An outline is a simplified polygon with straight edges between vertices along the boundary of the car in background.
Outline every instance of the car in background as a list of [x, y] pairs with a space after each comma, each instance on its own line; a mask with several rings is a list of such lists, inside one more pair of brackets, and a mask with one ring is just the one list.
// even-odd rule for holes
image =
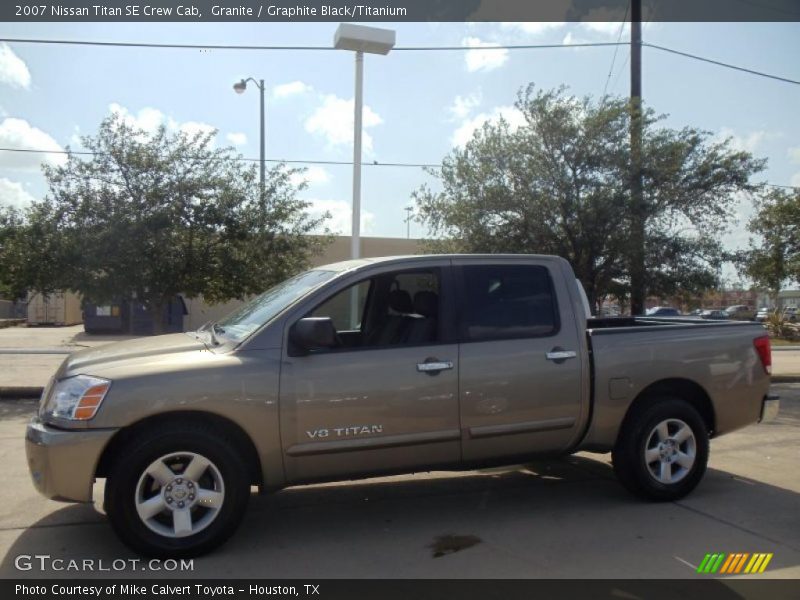
[[732, 305], [725, 310], [728, 319], [735, 320], [742, 320], [749, 321], [755, 318], [756, 313], [749, 305]]
[[654, 307], [646, 311], [646, 316], [669, 317], [681, 316], [681, 312], [677, 309], [670, 307]]
[[799, 312], [797, 307], [786, 307], [783, 311], [783, 319], [787, 321], [793, 322], [797, 322], [798, 318], [798, 312]]
[[701, 318], [705, 319], [714, 320], [727, 320], [728, 318], [727, 314], [725, 310], [720, 308], [712, 308], [710, 309], [704, 309], [701, 314]]
[[773, 307], [762, 307], [756, 312], [755, 320], [760, 322], [764, 322], [769, 319], [770, 315], [775, 314], [777, 309]]

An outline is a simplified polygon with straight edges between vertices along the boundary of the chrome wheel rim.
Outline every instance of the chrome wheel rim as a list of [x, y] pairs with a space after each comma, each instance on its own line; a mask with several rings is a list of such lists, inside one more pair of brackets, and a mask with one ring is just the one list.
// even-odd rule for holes
[[209, 459], [193, 452], [175, 452], [163, 456], [152, 462], [140, 476], [135, 493], [135, 506], [140, 519], [150, 530], [164, 537], [178, 538], [191, 536], [208, 527], [217, 517], [224, 502], [225, 494], [224, 483], [219, 470]]
[[696, 460], [697, 443], [693, 430], [683, 421], [679, 419], [666, 419], [655, 426], [650, 433], [645, 444], [644, 457], [646, 466], [649, 473], [655, 480], [662, 484], [668, 485], [677, 483], [685, 478], [691, 472]]

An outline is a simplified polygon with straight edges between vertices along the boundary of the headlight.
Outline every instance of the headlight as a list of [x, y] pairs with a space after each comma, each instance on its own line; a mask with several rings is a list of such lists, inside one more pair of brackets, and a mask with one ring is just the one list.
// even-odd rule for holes
[[111, 384], [109, 380], [84, 375], [72, 376], [54, 383], [44, 406], [43, 414], [57, 418], [82, 421], [88, 420], [94, 417], [102, 402]]

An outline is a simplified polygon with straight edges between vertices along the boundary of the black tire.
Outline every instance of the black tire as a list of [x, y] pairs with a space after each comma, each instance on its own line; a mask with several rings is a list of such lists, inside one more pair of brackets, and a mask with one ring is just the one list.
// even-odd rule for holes
[[[208, 552], [225, 542], [236, 530], [244, 514], [250, 496], [250, 481], [244, 455], [235, 442], [207, 424], [190, 422], [157, 424], [135, 436], [118, 454], [106, 482], [104, 507], [114, 531], [125, 544], [138, 553], [149, 557], [162, 558], [194, 557]], [[139, 515], [136, 504], [140, 481], [147, 481], [144, 474], [149, 466], [163, 457], [174, 453], [193, 453], [209, 460], [215, 470], [206, 470], [204, 477], [223, 482], [223, 499], [211, 523], [196, 533], [182, 537], [167, 537], [151, 529]], [[201, 506], [198, 498], [191, 514], [205, 514], [212, 511]], [[167, 510], [156, 517], [169, 526], [172, 513]], [[149, 483], [155, 490], [154, 495], [161, 495], [165, 490], [154, 479]], [[179, 463], [170, 467], [179, 473], [187, 465]]]
[[[632, 493], [647, 500], [658, 501], [674, 501], [687, 495], [698, 485], [706, 470], [709, 452], [709, 439], [706, 425], [697, 410], [687, 401], [674, 397], [662, 396], [647, 399], [626, 418], [615, 447], [612, 452], [613, 467], [619, 481]], [[648, 447], [658, 454], [663, 447], [656, 442], [660, 439], [655, 426], [666, 422], [673, 433], [680, 429], [681, 422], [690, 428], [694, 438], [675, 447], [675, 440], [666, 444], [662, 451], [668, 456], [677, 452], [685, 456], [672, 456], [672, 461], [686, 456], [691, 442], [694, 452], [694, 460], [691, 467], [685, 468], [680, 464], [667, 464], [662, 472], [661, 462], [648, 462], [645, 457]], [[676, 482], [666, 483], [658, 478], [665, 475], [664, 479], [675, 478]]]

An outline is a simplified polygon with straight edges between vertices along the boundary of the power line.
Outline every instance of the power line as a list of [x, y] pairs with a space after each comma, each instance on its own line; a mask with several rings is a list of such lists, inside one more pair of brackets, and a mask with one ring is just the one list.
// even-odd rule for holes
[[800, 81], [787, 78], [735, 65], [677, 50], [646, 42], [642, 42], [642, 46], [648, 47], [688, 58], [747, 73], [780, 81], [791, 84], [800, 85]]
[[[619, 48], [618, 44], [614, 50], [611, 64], [605, 84], [603, 93], [603, 97], [605, 97], [607, 93], [609, 82], [611, 78], [615, 63]], [[630, 6], [630, 2], [626, 4], [626, 8], [625, 13], [621, 22], [617, 42], [619, 44], [621, 43], [621, 38], [624, 31], [624, 26], [627, 20], [628, 13]]]
[[[201, 50], [205, 49], [226, 50], [300, 51], [336, 51], [332, 46], [265, 46], [251, 45], [187, 44], [136, 42], [111, 42], [80, 40], [15, 38], [0, 38], [0, 42], [42, 44], [119, 47], [187, 49]], [[619, 41], [617, 42], [601, 42], [566, 44], [545, 44], [474, 46], [415, 46], [395, 47], [392, 51], [473, 51], [522, 50], [595, 47], [617, 47], [629, 44]], [[791, 84], [800, 85], [799, 81], [755, 70], [646, 42], [642, 42], [642, 46], [648, 47], [722, 67]]]
[[[0, 151], [29, 153], [52, 154], [95, 156], [109, 155], [109, 153], [86, 151], [73, 151], [59, 150], [61, 151], [38, 149], [0, 148]], [[313, 159], [301, 160], [266, 159], [265, 162], [283, 164], [339, 165], [352, 166], [352, 161], [317, 160]], [[401, 162], [381, 162], [373, 161], [372, 163], [364, 162], [362, 166], [421, 168], [441, 169], [441, 164]], [[770, 183], [764, 182], [764, 186], [788, 189], [800, 189], [800, 186]], [[259, 158], [236, 157], [235, 160], [251, 162], [260, 162]], [[194, 160], [214, 160], [213, 158], [199, 157], [185, 157]]]
[[[339, 51], [331, 46], [310, 46], [306, 45], [296, 46], [235, 45], [223, 44], [188, 44], [137, 42], [120, 42], [77, 40], [50, 39], [12, 38], [0, 38], [0, 42], [63, 45], [99, 46], [106, 47], [126, 47], [164, 49], [221, 50], [252, 50], [275, 51]], [[587, 42], [565, 45], [560, 43], [554, 44], [498, 45], [484, 46], [400, 46], [392, 48], [392, 52], [401, 51], [461, 51], [478, 50], [482, 51], [503, 50], [516, 50], [562, 48], [614, 46], [623, 44], [612, 42]]]
[[[89, 156], [107, 156], [111, 153], [100, 152], [67, 150], [53, 150], [22, 148], [12, 148], [2, 147], [0, 151], [9, 152]], [[296, 159], [265, 159], [265, 162], [280, 164], [300, 164], [353, 166], [353, 161], [342, 161], [315, 159], [302, 160]], [[440, 164], [424, 163], [386, 162], [374, 161], [372, 162], [362, 162], [362, 166], [371, 167], [375, 166], [384, 167], [427, 168], [441, 168]], [[260, 162], [260, 158], [239, 157], [234, 157], [234, 160], [249, 162]], [[217, 160], [212, 157], [184, 157], [191, 160]]]

